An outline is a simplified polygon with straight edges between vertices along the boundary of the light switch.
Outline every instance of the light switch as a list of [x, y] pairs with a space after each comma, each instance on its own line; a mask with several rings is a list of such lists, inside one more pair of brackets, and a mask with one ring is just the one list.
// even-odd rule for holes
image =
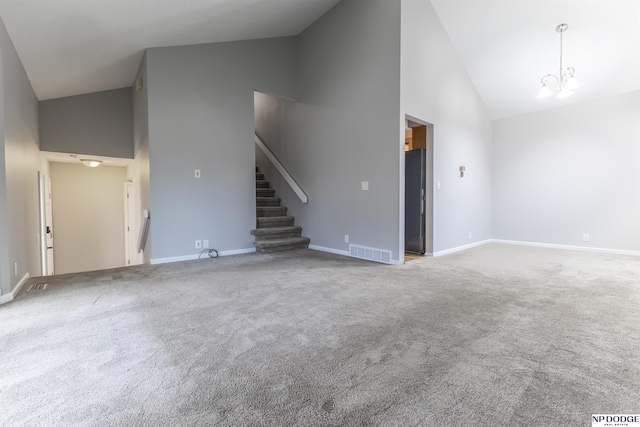
[[365, 181], [361, 183], [361, 189], [362, 191], [366, 191], [369, 190], [369, 182], [367, 181]]
[[201, 171], [199, 169], [195, 169], [195, 178], [200, 178], [201, 176]]
[[439, 190], [441, 189], [441, 186], [440, 181], [437, 181], [436, 184], [436, 189]]

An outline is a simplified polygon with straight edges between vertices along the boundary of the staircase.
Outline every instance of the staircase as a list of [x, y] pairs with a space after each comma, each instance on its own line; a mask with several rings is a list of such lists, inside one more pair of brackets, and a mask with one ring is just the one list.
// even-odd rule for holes
[[275, 196], [275, 191], [270, 185], [269, 181], [265, 180], [264, 174], [260, 173], [256, 166], [256, 229], [252, 230], [251, 234], [255, 236], [255, 240], [254, 244], [257, 252], [268, 253], [308, 248], [310, 242], [309, 238], [301, 236], [302, 228], [294, 225], [295, 218], [287, 215], [287, 207], [281, 205], [281, 199]]

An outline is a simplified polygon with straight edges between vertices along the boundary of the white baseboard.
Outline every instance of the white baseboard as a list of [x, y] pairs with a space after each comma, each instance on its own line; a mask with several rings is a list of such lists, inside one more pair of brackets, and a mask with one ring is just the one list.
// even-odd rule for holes
[[516, 245], [548, 248], [568, 250], [602, 253], [606, 253], [622, 255], [640, 256], [640, 251], [635, 251], [601, 248], [595, 248], [582, 246], [578, 246], [554, 244], [541, 243], [495, 239], [491, 239], [490, 242], [497, 243], [511, 244]]
[[237, 250], [219, 251], [219, 256], [224, 256], [237, 255], [251, 253], [255, 253], [257, 248], [253, 247], [251, 248], [239, 249]]
[[345, 256], [350, 256], [350, 255], [349, 251], [340, 250], [331, 248], [314, 245], [309, 244], [311, 245], [308, 246], [309, 249], [330, 253]]
[[486, 240], [476, 242], [466, 245], [456, 247], [441, 251], [435, 252], [430, 256], [436, 257], [446, 255], [465, 250], [475, 247], [484, 245], [492, 242], [491, 238]]
[[[151, 265], [193, 260], [195, 260], [200, 258], [205, 259], [210, 258], [206, 252], [201, 254], [201, 253], [179, 256], [173, 257], [159, 258], [151, 259]], [[251, 253], [255, 252], [255, 248], [245, 248], [247, 249], [242, 249], [222, 251], [218, 251], [218, 256], [226, 256], [242, 254]], [[205, 252], [208, 249], [204, 249]]]
[[[352, 256], [351, 256], [350, 252], [331, 248], [314, 245], [309, 245], [308, 248], [312, 250], [315, 250], [330, 253], [344, 256], [348, 257], [357, 258]], [[394, 260], [392, 259], [390, 264], [393, 265], [400, 265], [400, 262], [398, 260]], [[358, 258], [356, 259], [360, 259], [362, 258]], [[371, 261], [374, 262], [376, 261]]]
[[0, 305], [4, 304], [13, 300], [17, 295], [30, 276], [27, 272], [16, 285], [13, 290], [9, 293], [5, 295], [1, 295], [0, 298]]

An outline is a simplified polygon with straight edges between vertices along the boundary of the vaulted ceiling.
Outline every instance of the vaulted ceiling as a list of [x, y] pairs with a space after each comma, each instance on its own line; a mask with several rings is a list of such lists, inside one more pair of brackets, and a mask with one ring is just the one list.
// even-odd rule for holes
[[131, 86], [143, 55], [145, 48], [196, 44], [297, 35], [336, 4], [340, 0], [0, 0], [0, 13], [38, 98], [42, 100]]
[[[433, 0], [432, 4], [486, 106], [494, 119], [506, 117], [636, 90], [640, 90], [640, 0]], [[555, 27], [566, 22], [569, 28], [563, 34], [563, 67], [575, 67], [576, 77], [582, 86], [570, 98], [552, 98], [536, 99], [542, 76], [550, 73], [559, 74], [560, 36]]]
[[[640, 89], [640, 1], [632, 0], [430, 0], [444, 27], [492, 117], [496, 119]], [[47, 99], [131, 86], [145, 48], [296, 35], [334, 6], [339, 0], [4, 0], [0, 0], [0, 13], [39, 99]], [[559, 23], [568, 23], [569, 29], [564, 34], [564, 66], [573, 66], [582, 86], [573, 97], [536, 99], [541, 76], [559, 71], [559, 34], [554, 30]]]

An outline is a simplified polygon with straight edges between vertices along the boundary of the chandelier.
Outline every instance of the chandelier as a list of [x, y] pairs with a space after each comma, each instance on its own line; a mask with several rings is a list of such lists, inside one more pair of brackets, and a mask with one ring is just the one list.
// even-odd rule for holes
[[[563, 33], [568, 29], [568, 25], [564, 22], [556, 27], [556, 31], [560, 33], [560, 60], [559, 75], [547, 74], [541, 78], [542, 87], [540, 89], [536, 98], [545, 98], [554, 94], [557, 93], [557, 97], [565, 97], [574, 94], [574, 89], [579, 88], [580, 85], [574, 75], [575, 69], [572, 67], [563, 68], [563, 60], [562, 47]], [[552, 87], [549, 86], [552, 83], [554, 78], [556, 84]]]

